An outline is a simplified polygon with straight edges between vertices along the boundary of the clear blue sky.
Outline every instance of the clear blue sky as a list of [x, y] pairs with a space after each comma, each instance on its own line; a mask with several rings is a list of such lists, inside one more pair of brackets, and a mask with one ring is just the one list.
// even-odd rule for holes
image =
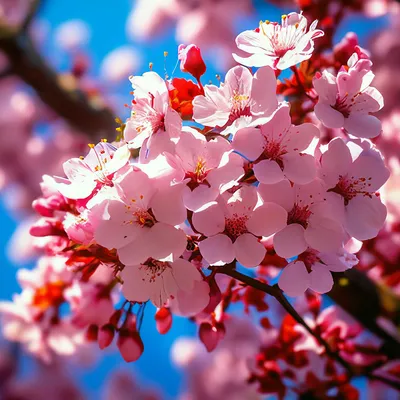
[[[128, 43], [141, 52], [143, 60], [143, 73], [151, 60], [154, 64], [154, 69], [162, 75], [164, 60], [163, 52], [168, 50], [167, 70], [171, 73], [175, 64], [176, 45], [173, 30], [149, 43], [145, 44], [129, 43], [125, 35], [125, 19], [131, 7], [131, 0], [110, 1], [106, 0], [47, 0], [39, 16], [50, 23], [50, 32], [46, 46], [47, 55], [52, 58], [59, 57], [59, 52], [52, 42], [53, 34], [58, 25], [70, 19], [83, 19], [90, 25], [92, 34], [89, 51], [93, 61], [93, 71], [97, 71], [100, 62], [107, 53], [115, 48]], [[139, 361], [133, 364], [126, 365], [117, 352], [104, 352], [91, 371], [80, 370], [75, 374], [91, 399], [97, 399], [100, 388], [108, 374], [116, 367], [127, 368], [133, 371], [138, 380], [151, 383], [157, 386], [171, 398], [175, 398], [183, 383], [181, 373], [170, 364], [169, 357], [170, 346], [177, 334], [193, 335], [197, 332], [195, 326], [185, 319], [175, 318], [172, 330], [166, 336], [161, 336], [156, 332], [153, 320], [153, 310], [148, 305], [142, 329], [145, 346], [145, 353]], [[2, 272], [0, 282], [0, 299], [10, 299], [12, 294], [19, 291], [15, 278], [16, 269], [6, 260], [5, 246], [16, 225], [15, 221], [7, 213], [0, 199], [0, 267]], [[343, 25], [338, 34], [338, 38], [351, 29], [360, 35], [363, 45], [367, 34], [385, 24], [384, 18], [366, 23], [366, 18], [352, 16]], [[267, 6], [263, 0], [255, 0], [259, 14], [239, 24], [238, 30], [257, 26], [259, 19], [279, 20], [281, 13], [276, 7]], [[120, 89], [120, 93], [124, 96], [125, 102], [129, 102], [131, 86], [128, 81]], [[225, 71], [214, 71], [210, 65], [207, 77], [212, 79], [216, 72], [223, 75]], [[60, 60], [60, 65], [66, 64]]]

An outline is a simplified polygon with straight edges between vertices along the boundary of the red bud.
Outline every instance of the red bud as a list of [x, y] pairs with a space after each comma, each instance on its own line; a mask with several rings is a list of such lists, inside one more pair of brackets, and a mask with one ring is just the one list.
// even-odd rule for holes
[[157, 331], [161, 334], [166, 334], [170, 329], [172, 325], [172, 315], [169, 309], [165, 307], [163, 307], [158, 310], [155, 315], [156, 325]]
[[127, 330], [121, 330], [118, 336], [117, 345], [123, 359], [127, 362], [131, 362], [135, 361], [140, 358], [144, 350], [144, 346], [138, 332], [131, 332]]
[[114, 337], [115, 331], [114, 326], [110, 324], [105, 324], [99, 329], [98, 334], [98, 339], [97, 337], [99, 348], [102, 350], [108, 347], [112, 342]]
[[182, 44], [178, 48], [178, 58], [181, 62], [180, 67], [183, 72], [188, 72], [193, 76], [199, 81], [201, 76], [206, 72], [206, 66], [202, 58], [200, 48], [193, 44], [186, 46]]
[[202, 342], [205, 346], [208, 352], [212, 351], [216, 348], [219, 341], [224, 337], [225, 333], [225, 329], [223, 324], [219, 323], [214, 326], [207, 322], [203, 322], [199, 328], [199, 337]]

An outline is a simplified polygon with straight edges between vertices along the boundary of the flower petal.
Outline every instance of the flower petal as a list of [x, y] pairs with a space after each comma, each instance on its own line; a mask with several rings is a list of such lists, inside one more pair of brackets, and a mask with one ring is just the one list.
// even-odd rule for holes
[[259, 265], [265, 257], [266, 251], [265, 247], [252, 235], [247, 233], [242, 235], [237, 238], [233, 245], [237, 261], [244, 267], [255, 267]]
[[280, 256], [284, 258], [291, 258], [300, 254], [305, 251], [308, 247], [304, 237], [305, 229], [301, 225], [297, 224], [291, 224], [286, 227], [274, 235], [273, 242], [276, 253]]

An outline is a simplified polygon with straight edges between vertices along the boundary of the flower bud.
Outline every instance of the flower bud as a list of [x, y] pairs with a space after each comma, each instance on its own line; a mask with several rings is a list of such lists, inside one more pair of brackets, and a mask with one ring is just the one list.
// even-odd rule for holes
[[65, 236], [65, 233], [60, 222], [56, 219], [44, 218], [40, 218], [30, 229], [30, 234], [37, 237], [54, 236]]
[[201, 341], [205, 346], [208, 352], [210, 352], [214, 350], [219, 342], [225, 335], [225, 329], [223, 324], [219, 323], [214, 326], [207, 322], [203, 322], [199, 328], [199, 337]]
[[136, 361], [140, 357], [144, 350], [144, 346], [138, 332], [134, 332], [126, 330], [121, 330], [118, 336], [117, 345], [123, 359], [127, 362], [131, 362]]
[[91, 342], [96, 341], [97, 341], [98, 337], [98, 326], [93, 324], [91, 326], [90, 324], [86, 332], [86, 339]]
[[158, 309], [155, 315], [156, 325], [157, 331], [161, 334], [166, 334], [170, 329], [172, 325], [172, 315], [169, 309], [165, 307]]
[[97, 338], [99, 347], [102, 350], [108, 347], [112, 342], [114, 337], [115, 331], [114, 326], [110, 324], [105, 324], [99, 329]]
[[186, 46], [182, 44], [178, 48], [178, 58], [181, 62], [180, 67], [181, 71], [190, 73], [193, 76], [198, 80], [200, 80], [200, 77], [204, 74], [206, 70], [206, 66], [202, 58], [200, 48], [193, 44]]

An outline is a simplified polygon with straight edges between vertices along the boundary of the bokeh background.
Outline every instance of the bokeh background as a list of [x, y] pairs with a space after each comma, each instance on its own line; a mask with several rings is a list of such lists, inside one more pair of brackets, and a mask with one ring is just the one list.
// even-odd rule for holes
[[[145, 40], [134, 35], [136, 29], [132, 25], [131, 13], [137, 4], [129, 0], [47, 0], [41, 5], [31, 30], [42, 55], [59, 73], [68, 75], [74, 67], [86, 69], [85, 85], [88, 91], [99, 91], [113, 107], [115, 114], [123, 119], [129, 114], [125, 104], [131, 101], [131, 87], [128, 78], [129, 74], [141, 74], [149, 69], [149, 63], [153, 63], [153, 69], [161, 74], [165, 73], [169, 76], [179, 76], [180, 72], [176, 65], [178, 44], [175, 23], [160, 27], [158, 34], [152, 34]], [[101, 354], [88, 368], [80, 362], [71, 365], [70, 372], [89, 399], [98, 399], [105, 382], [116, 368], [129, 371], [142, 386], [151, 386], [168, 398], [174, 399], [185, 385], [182, 371], [172, 364], [170, 356], [171, 346], [178, 335], [195, 336], [196, 326], [186, 319], [175, 317], [173, 327], [167, 335], [161, 336], [157, 333], [153, 320], [153, 312], [145, 314], [142, 330], [145, 347], [144, 355], [134, 364], [126, 365], [119, 354], [111, 348]], [[28, 177], [30, 188], [24, 193], [23, 180], [17, 184], [10, 178], [7, 184], [0, 185], [0, 300], [10, 300], [19, 287], [16, 281], [16, 267], [32, 267], [34, 255], [30, 253], [26, 232], [21, 225], [30, 215], [28, 204], [32, 193], [31, 186], [39, 184], [40, 171], [35, 171], [32, 177]], [[374, 16], [353, 12], [345, 17], [336, 33], [335, 42], [339, 41], [349, 31], [357, 33], [361, 46], [368, 49], [371, 39], [379, 32], [388, 28], [394, 17], [388, 14]], [[227, 8], [225, 19], [231, 19], [236, 33], [257, 26], [260, 19], [279, 20], [282, 13], [297, 10], [294, 6], [279, 7], [262, 0], [254, 0], [251, 12], [237, 16]], [[2, 77], [0, 81], [0, 114], [1, 146], [6, 146], [10, 136], [17, 135], [18, 122], [3, 124], [1, 114], [7, 112], [6, 104], [12, 94], [3, 81], [11, 78]], [[223, 76], [231, 61], [228, 56], [223, 64], [217, 59], [218, 49], [207, 49], [203, 54], [208, 67], [205, 81], [215, 81], [215, 74]], [[59, 122], [54, 122], [55, 126], [49, 126], [48, 120], [35, 121], [33, 131], [40, 140], [47, 140], [59, 129], [64, 129]], [[28, 376], [36, 365], [26, 356], [21, 356], [20, 373]], [[19, 163], [27, 149], [25, 139], [14, 142], [16, 152], [20, 153]], [[153, 7], [160, 0], [148, 0], [148, 18], [154, 18]], [[60, 158], [49, 162], [48, 174], [55, 173], [54, 164], [60, 163]], [[49, 146], [38, 159], [48, 159], [53, 148]], [[23, 100], [13, 98], [15, 108], [25, 107]], [[112, 59], [106, 58], [118, 48], [121, 56]], [[33, 93], [29, 88], [17, 82], [23, 92]], [[363, 390], [364, 381], [359, 379], [357, 386]], [[29, 151], [40, 152], [32, 143]], [[232, 0], [232, 9], [236, 6], [236, 1]], [[64, 141], [63, 135], [55, 141]], [[71, 150], [70, 155], [79, 156]], [[142, 0], [140, 7], [146, 7]], [[3, 174], [7, 174], [7, 170], [3, 168]], [[4, 157], [0, 149], [0, 157]]]

